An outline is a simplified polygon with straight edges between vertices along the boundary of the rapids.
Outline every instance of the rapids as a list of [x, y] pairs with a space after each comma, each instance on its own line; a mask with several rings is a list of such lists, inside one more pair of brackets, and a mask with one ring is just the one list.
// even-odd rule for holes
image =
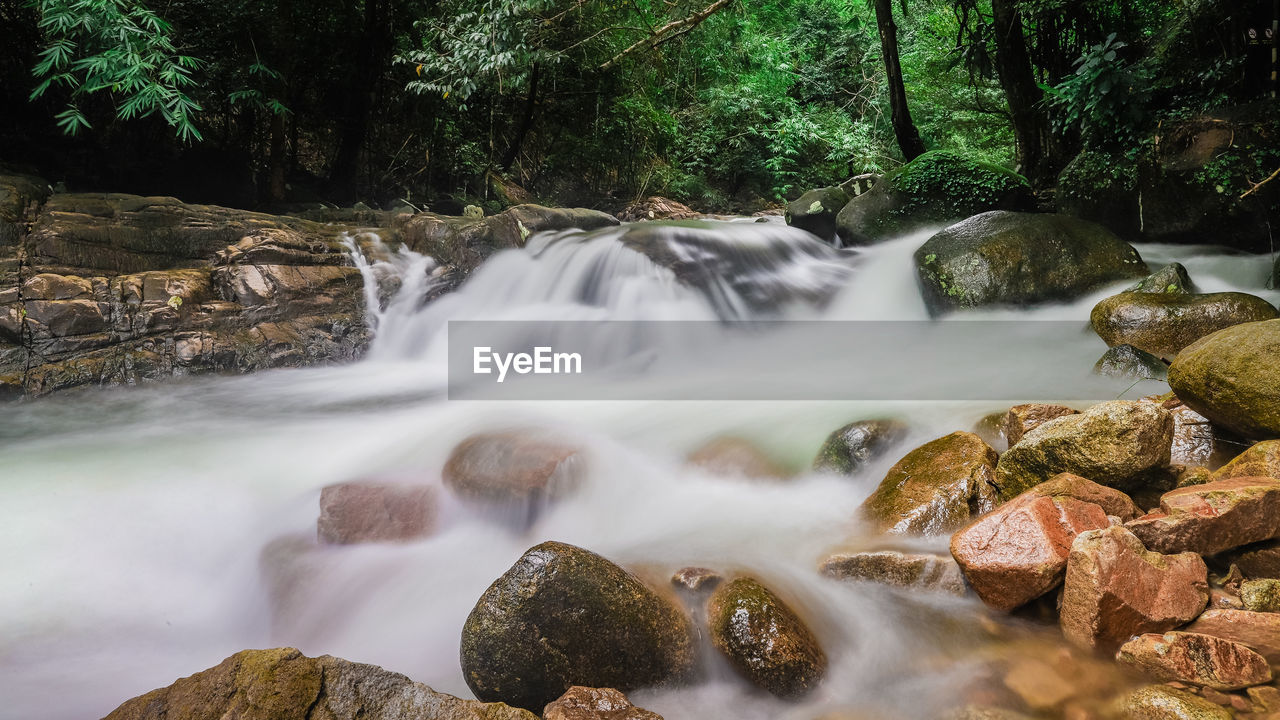
[[[859, 536], [853, 512], [899, 455], [928, 439], [971, 426], [984, 415], [1010, 405], [1000, 401], [449, 401], [445, 396], [448, 320], [927, 320], [910, 257], [929, 232], [860, 250], [836, 251], [781, 225], [724, 224], [706, 227], [694, 261], [726, 260], [741, 272], [709, 278], [702, 290], [681, 283], [672, 271], [601, 232], [588, 237], [547, 234], [488, 260], [456, 291], [424, 304], [441, 281], [430, 258], [388, 249], [354, 255], [366, 278], [375, 339], [365, 360], [349, 366], [274, 371], [239, 377], [195, 377], [154, 386], [79, 391], [4, 407], [0, 439], [0, 717], [66, 720], [101, 717], [125, 700], [215, 664], [240, 649], [281, 646], [381, 665], [445, 692], [470, 697], [458, 664], [459, 629], [477, 597], [529, 547], [548, 538], [578, 544], [661, 581], [684, 564], [751, 572], [778, 589], [812, 621], [833, 663], [823, 687], [800, 704], [783, 704], [750, 690], [712, 657], [704, 680], [685, 689], [633, 692], [635, 702], [673, 720], [688, 718], [814, 718], [831, 709], [864, 708], [874, 717], [930, 718], [963, 703], [990, 651], [1042, 635], [1024, 620], [990, 620], [976, 601], [902, 593], [824, 579], [814, 569], [823, 552]], [[589, 447], [588, 486], [521, 531], [460, 505], [447, 505], [435, 536], [405, 545], [320, 547], [314, 541], [319, 490], [330, 483], [372, 477], [438, 481], [440, 468], [453, 445], [476, 430], [521, 425], [556, 429]], [[888, 414], [908, 419], [914, 430], [899, 449], [851, 479], [805, 473], [786, 485], [723, 479], [682, 464], [684, 454], [712, 436], [731, 434], [749, 438], [785, 462], [805, 468], [829, 431], [851, 420]], [[948, 320], [1068, 321], [1058, 342], [1022, 350], [1012, 363], [1049, 370], [1064, 384], [1090, 382], [1088, 370], [1106, 346], [1084, 327], [1093, 303], [1118, 289], [1111, 286], [1070, 304], [968, 313]], [[1203, 291], [1240, 290], [1280, 301], [1280, 293], [1264, 290], [1270, 258], [1231, 255], [1213, 247], [1138, 246], [1152, 267], [1180, 260]], [[818, 307], [802, 301], [757, 310], [749, 294], [762, 285], [808, 293], [835, 279], [839, 288]], [[764, 350], [777, 339], [766, 333], [734, 341]], [[653, 338], [613, 338], [607, 342], [642, 348]], [[805, 252], [774, 253], [769, 243], [800, 245]], [[966, 356], [941, 352], [942, 362], [963, 365]], [[800, 378], [819, 392], [830, 377]], [[720, 337], [687, 340], [715, 346], [735, 331]], [[942, 551], [945, 538], [916, 544]], [[925, 374], [938, 360], [907, 368]]]

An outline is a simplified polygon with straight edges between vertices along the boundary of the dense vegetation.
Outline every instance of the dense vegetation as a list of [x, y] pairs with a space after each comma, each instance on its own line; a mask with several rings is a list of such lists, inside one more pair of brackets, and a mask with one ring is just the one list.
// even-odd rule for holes
[[[1083, 150], [1138, 155], [1163, 121], [1242, 107], [1269, 96], [1270, 47], [1249, 45], [1245, 30], [1271, 24], [1272, 0], [763, 0], [364, 0], [356, 2], [281, 0], [0, 0], [0, 27], [8, 41], [0, 51], [0, 100], [8, 112], [0, 133], [0, 158], [76, 187], [179, 195], [185, 199], [251, 207], [306, 201], [386, 203], [398, 199], [447, 210], [475, 200], [497, 205], [521, 189], [552, 202], [607, 206], [658, 193], [707, 209], [756, 209], [859, 173], [891, 169], [922, 149], [950, 150], [1019, 169], [1043, 189]], [[1250, 168], [1222, 168], [1248, 184], [1273, 169], [1269, 158], [1250, 157]]]

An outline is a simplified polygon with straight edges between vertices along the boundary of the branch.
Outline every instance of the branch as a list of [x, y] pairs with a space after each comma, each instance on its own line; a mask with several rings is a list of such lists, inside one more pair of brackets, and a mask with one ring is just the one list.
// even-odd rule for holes
[[1252, 186], [1250, 189], [1240, 196], [1242, 200], [1253, 194], [1265, 185], [1280, 175], [1280, 169], [1277, 169], [1274, 173], [1264, 180]]
[[683, 19], [671, 22], [657, 29], [652, 35], [637, 42], [625, 49], [603, 64], [597, 69], [604, 71], [609, 69], [628, 56], [641, 50], [651, 49], [691, 30], [715, 13], [733, 2], [733, 0], [716, 0], [711, 5]]

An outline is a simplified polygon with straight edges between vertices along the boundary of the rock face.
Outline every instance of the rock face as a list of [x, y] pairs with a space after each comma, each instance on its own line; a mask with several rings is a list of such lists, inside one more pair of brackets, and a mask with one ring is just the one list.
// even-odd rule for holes
[[969, 520], [990, 510], [996, 502], [995, 468], [998, 457], [993, 449], [973, 433], [957, 432], [926, 444], [910, 452], [891, 468], [876, 490], [862, 505], [863, 514], [879, 532], [925, 535], [949, 533]]
[[1051, 420], [1068, 415], [1073, 415], [1079, 413], [1075, 409], [1065, 406], [1049, 404], [1025, 404], [1012, 407], [1005, 416], [1005, 436], [1010, 447], [1017, 444], [1027, 432]]
[[1034, 429], [1000, 458], [995, 479], [1003, 497], [1011, 497], [1062, 472], [1073, 473], [1111, 487], [1125, 488], [1142, 481], [1144, 473], [1169, 464], [1173, 434], [1173, 417], [1168, 411], [1152, 402], [1112, 401], [1093, 406], [1081, 414], [1064, 416], [1047, 422]]
[[1262, 478], [1234, 478], [1176, 489], [1162, 496], [1159, 510], [1127, 523], [1127, 527], [1150, 549], [1165, 553], [1190, 551], [1210, 555], [1264, 540], [1280, 537], [1280, 479]]
[[1076, 537], [1069, 555], [1060, 612], [1060, 623], [1068, 640], [1080, 647], [1114, 648], [1134, 635], [1171, 630], [1196, 618], [1206, 607], [1208, 600], [1207, 567], [1197, 554], [1163, 555], [1147, 551], [1137, 537], [1121, 526], [1112, 527], [1084, 532]]
[[827, 658], [818, 640], [799, 616], [772, 592], [753, 578], [741, 577], [719, 587], [708, 602], [708, 625], [712, 643], [728, 660], [733, 668], [751, 683], [779, 697], [788, 698], [798, 697], [812, 690], [821, 682], [827, 667]]
[[1128, 720], [1232, 720], [1233, 715], [1229, 710], [1195, 694], [1163, 685], [1152, 685], [1138, 690], [1124, 697], [1117, 705], [1122, 717]]
[[320, 516], [317, 523], [318, 539], [324, 544], [349, 544], [365, 542], [390, 542], [405, 541], [427, 536], [433, 530], [437, 509], [437, 499], [434, 487], [381, 483], [355, 482], [328, 486], [322, 490], [320, 498]]
[[873, 582], [889, 586], [916, 590], [945, 592], [962, 596], [966, 591], [965, 579], [958, 565], [951, 557], [921, 552], [906, 552], [894, 550], [838, 552], [829, 555], [820, 562], [819, 571], [826, 576], [841, 579]]
[[1245, 477], [1266, 477], [1280, 479], [1280, 439], [1255, 444], [1211, 475], [1214, 481]]
[[1212, 609], [1205, 612], [1186, 628], [1186, 632], [1199, 633], [1237, 642], [1247, 646], [1261, 654], [1273, 663], [1280, 662], [1280, 614], [1267, 612], [1254, 612], [1230, 609]]
[[564, 496], [577, 488], [583, 476], [584, 466], [578, 447], [534, 430], [513, 430], [481, 433], [468, 437], [453, 449], [444, 467], [442, 476], [445, 486], [466, 500], [488, 503], [517, 503], [552, 500]]
[[686, 459], [689, 463], [717, 475], [733, 477], [780, 479], [786, 478], [791, 474], [775, 462], [754, 444], [742, 438], [730, 437], [718, 437], [694, 450]]
[[989, 306], [1021, 306], [1050, 301], [1069, 300], [1106, 283], [1145, 276], [1147, 269], [1136, 250], [1099, 225], [1062, 215], [992, 211], [968, 218], [945, 229], [930, 238], [913, 256], [926, 305], [933, 316], [965, 308]]
[[653, 220], [679, 220], [696, 218], [701, 215], [684, 204], [670, 199], [658, 196], [653, 196], [630, 204], [617, 216], [623, 222], [633, 222]]
[[1160, 357], [1172, 359], [1184, 348], [1203, 337], [1231, 326], [1277, 318], [1277, 311], [1268, 301], [1253, 295], [1235, 292], [1204, 294], [1168, 294], [1125, 292], [1102, 300], [1092, 310], [1091, 323], [1094, 330], [1109, 346], [1130, 345]]
[[571, 688], [556, 701], [547, 705], [543, 711], [543, 720], [663, 720], [660, 715], [634, 706], [623, 693], [611, 688], [591, 688], [576, 686]]
[[482, 595], [463, 626], [460, 661], [466, 682], [479, 699], [503, 701], [518, 707], [540, 710], [573, 686], [612, 687], [625, 691], [683, 680], [694, 664], [693, 630], [689, 621], [673, 604], [653, 592], [632, 574], [594, 553], [563, 543], [547, 542], [530, 549]]
[[1170, 367], [1169, 384], [1186, 404], [1215, 423], [1249, 437], [1262, 439], [1280, 437], [1280, 319], [1237, 325], [1204, 337], [1183, 350]]
[[318, 717], [336, 720], [400, 720], [411, 717], [423, 720], [537, 720], [537, 715], [501, 704], [487, 704], [438, 693], [427, 686], [375, 666], [354, 663], [328, 656], [309, 658], [291, 648], [265, 650], [246, 650], [230, 657], [217, 666], [128, 701], [107, 716], [106, 720], [229, 720], [311, 720]]
[[990, 210], [1030, 210], [1035, 205], [1030, 186], [1024, 178], [1004, 168], [944, 151], [933, 151], [920, 156], [899, 170], [884, 176], [867, 192], [852, 199], [837, 215], [836, 224], [839, 237], [844, 245], [867, 245], [925, 228], [947, 224]]
[[899, 421], [879, 419], [855, 421], [836, 430], [829, 435], [818, 452], [813, 464], [813, 470], [852, 476], [871, 461], [878, 458], [891, 447], [905, 437], [908, 431], [907, 425]]
[[1108, 349], [1095, 365], [1093, 372], [1101, 376], [1118, 378], [1163, 380], [1167, 377], [1168, 367], [1159, 357], [1129, 345], [1120, 345]]
[[1270, 682], [1272, 675], [1270, 667], [1262, 656], [1240, 644], [1208, 635], [1185, 632], [1170, 632], [1163, 634], [1144, 634], [1122, 645], [1117, 655], [1118, 660], [1158, 679], [1180, 681], [1220, 690], [1235, 690]]
[[839, 187], [829, 187], [809, 191], [787, 205], [785, 215], [786, 224], [810, 232], [825, 241], [832, 241], [836, 236], [836, 216], [850, 200], [849, 195]]

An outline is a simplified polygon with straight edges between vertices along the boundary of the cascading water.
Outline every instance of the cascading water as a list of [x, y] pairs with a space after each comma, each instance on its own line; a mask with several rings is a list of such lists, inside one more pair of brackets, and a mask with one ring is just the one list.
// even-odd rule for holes
[[[655, 233], [646, 243], [622, 241], [623, 230], [541, 236], [490, 259], [456, 291], [423, 305], [441, 282], [430, 259], [378, 246], [374, 238], [354, 238], [377, 334], [366, 361], [345, 367], [270, 372], [248, 377], [195, 378], [154, 388], [88, 391], [8, 407], [0, 426], [0, 547], [6, 560], [0, 567], [0, 717], [61, 719], [100, 717], [124, 700], [214, 664], [240, 649], [285, 645], [381, 665], [449, 693], [470, 696], [458, 665], [459, 631], [475, 600], [525, 549], [548, 538], [576, 544], [659, 578], [686, 564], [750, 572], [783, 592], [812, 622], [832, 661], [827, 683], [799, 704], [764, 699], [714, 662], [700, 682], [687, 688], [633, 693], [633, 700], [669, 718], [815, 718], [827, 710], [860, 706], [872, 717], [932, 718], [964, 703], [990, 654], [1036, 636], [1014, 620], [990, 621], [973, 601], [892, 591], [823, 579], [814, 564], [832, 546], [861, 543], [854, 511], [899, 455], [926, 440], [963, 428], [1008, 402], [456, 402], [442, 399], [447, 320], [723, 320], [727, 319], [924, 320], [909, 257], [927, 233], [856, 251], [833, 251], [801, 233], [773, 225], [735, 224]], [[314, 542], [318, 490], [328, 484], [362, 478], [402, 478], [438, 484], [440, 468], [454, 444], [477, 430], [526, 425], [569, 436], [589, 449], [584, 489], [519, 528], [446, 499], [439, 528], [429, 539], [402, 545], [320, 546]], [[750, 439], [778, 458], [805, 467], [828, 432], [850, 420], [889, 414], [909, 420], [912, 430], [898, 449], [850, 479], [806, 472], [784, 484], [717, 477], [681, 462], [687, 452], [712, 436], [731, 434]], [[1016, 363], [1061, 370], [1097, 357], [1104, 346], [1083, 329], [1090, 306], [1114, 287], [1065, 305], [965, 314], [990, 319], [1079, 323], [1051, 346], [1025, 350]], [[1262, 289], [1269, 259], [1228, 255], [1205, 247], [1140, 247], [1150, 262], [1182, 261], [1203, 290], [1241, 290], [1280, 300]], [[763, 352], [778, 339], [764, 334], [734, 340]], [[716, 267], [712, 274], [688, 274], [691, 265]], [[803, 378], [818, 389], [832, 377]], [[945, 539], [916, 544], [941, 551]]]

